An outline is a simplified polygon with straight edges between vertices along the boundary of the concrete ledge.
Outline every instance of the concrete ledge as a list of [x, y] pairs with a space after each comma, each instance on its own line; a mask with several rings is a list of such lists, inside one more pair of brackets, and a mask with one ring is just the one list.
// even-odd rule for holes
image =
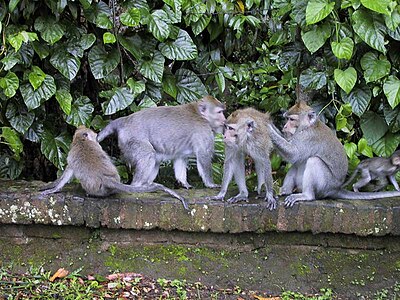
[[178, 190], [189, 201], [190, 212], [185, 211], [180, 202], [163, 193], [133, 194], [116, 195], [110, 198], [95, 198], [87, 197], [78, 185], [68, 185], [65, 192], [41, 197], [38, 189], [45, 184], [41, 182], [12, 181], [0, 180], [0, 224], [35, 224], [69, 226], [85, 226], [91, 228], [133, 229], [138, 230], [158, 229], [167, 231], [176, 230], [188, 232], [238, 233], [251, 232], [259, 233], [276, 232], [297, 232], [354, 234], [360, 236], [371, 236], [400, 235], [400, 199], [378, 199], [374, 201], [365, 201], [325, 200], [301, 203], [290, 209], [283, 208], [281, 199], [277, 210], [271, 212], [267, 209], [264, 200], [251, 199], [248, 203], [230, 204], [223, 202], [206, 200], [207, 196], [215, 195], [218, 191], [209, 189]]

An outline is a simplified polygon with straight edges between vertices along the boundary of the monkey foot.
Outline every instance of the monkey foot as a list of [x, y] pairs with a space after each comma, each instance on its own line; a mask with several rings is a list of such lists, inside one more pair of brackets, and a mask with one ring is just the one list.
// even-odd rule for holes
[[269, 198], [264, 199], [267, 201], [267, 208], [272, 211], [273, 210], [275, 210], [277, 206], [277, 201], [274, 197], [271, 199], [267, 199]]
[[227, 202], [232, 204], [235, 203], [242, 201], [248, 202], [248, 197], [241, 197], [243, 196], [239, 197], [235, 196], [236, 197], [233, 197], [227, 200]]

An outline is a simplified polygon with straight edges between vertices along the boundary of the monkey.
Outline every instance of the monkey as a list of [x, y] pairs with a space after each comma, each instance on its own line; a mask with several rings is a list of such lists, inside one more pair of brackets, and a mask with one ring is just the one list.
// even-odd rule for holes
[[230, 115], [226, 121], [224, 135], [225, 151], [224, 170], [221, 190], [218, 195], [209, 198], [215, 200], [220, 200], [224, 198], [226, 194], [228, 186], [233, 176], [239, 188], [239, 194], [229, 199], [228, 203], [234, 203], [239, 201], [248, 199], [248, 192], [245, 180], [245, 155], [247, 154], [254, 160], [258, 183], [257, 190], [258, 195], [261, 195], [262, 186], [265, 185], [266, 191], [265, 199], [270, 210], [276, 209], [276, 201], [273, 190], [273, 182], [271, 164], [269, 157], [273, 147], [266, 124], [271, 122], [269, 113], [262, 113], [253, 108], [238, 109]]
[[192, 156], [196, 157], [198, 172], [205, 186], [211, 188], [220, 187], [214, 183], [212, 177], [212, 159], [214, 152], [214, 134], [223, 132], [223, 126], [226, 120], [224, 115], [225, 105], [212, 96], [206, 96], [199, 100], [186, 104], [175, 106], [166, 106], [147, 108], [134, 113], [128, 116], [119, 118], [112, 121], [98, 134], [97, 140], [100, 142], [110, 135], [116, 133], [118, 137], [118, 144], [123, 156], [130, 167], [135, 167], [135, 171], [131, 185], [139, 186], [150, 184], [154, 181], [159, 172], [160, 162], [167, 160], [173, 160], [175, 178], [182, 186], [188, 189], [192, 187], [187, 181], [187, 159]]
[[58, 192], [73, 178], [77, 178], [85, 191], [89, 195], [102, 197], [121, 192], [132, 193], [138, 193], [159, 191], [163, 191], [180, 200], [187, 211], [188, 206], [184, 198], [180, 196], [172, 190], [160, 184], [153, 183], [145, 186], [137, 186], [127, 185], [120, 182], [120, 177], [116, 168], [107, 154], [96, 140], [97, 134], [90, 129], [82, 125], [76, 128], [67, 158], [67, 166], [61, 177], [54, 182], [44, 187], [41, 194], [45, 195]]
[[[296, 202], [303, 201], [312, 201], [318, 198], [337, 198], [351, 200], [361, 199], [372, 200], [379, 198], [396, 197], [400, 196], [400, 192], [361, 192], [357, 193], [341, 189], [347, 175], [348, 165], [347, 157], [342, 145], [334, 132], [326, 125], [319, 120], [315, 111], [302, 100], [290, 108], [285, 114], [287, 121], [283, 128], [283, 133], [289, 138], [284, 138], [276, 127], [272, 124], [268, 122], [269, 134], [274, 145], [278, 152], [284, 159], [292, 164], [284, 179], [283, 185], [280, 190], [280, 195], [287, 195], [284, 204], [287, 207], [292, 207]], [[293, 193], [295, 189], [298, 193]]]
[[396, 150], [389, 158], [377, 157], [369, 158], [362, 161], [356, 168], [353, 173], [348, 180], [344, 183], [342, 187], [344, 187], [351, 183], [360, 171], [361, 177], [353, 186], [353, 190], [359, 193], [359, 189], [363, 187], [373, 180], [378, 179], [379, 183], [374, 189], [374, 191], [378, 191], [388, 184], [388, 180], [391, 182], [397, 191], [400, 191], [399, 186], [395, 178], [396, 173], [400, 170], [400, 150]]

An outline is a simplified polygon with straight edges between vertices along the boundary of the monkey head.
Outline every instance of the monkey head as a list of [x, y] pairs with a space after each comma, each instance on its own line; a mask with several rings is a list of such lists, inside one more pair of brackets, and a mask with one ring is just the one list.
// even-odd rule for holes
[[256, 123], [251, 117], [237, 119], [235, 123], [231, 122], [237, 118], [231, 115], [228, 119], [227, 123], [224, 126], [224, 141], [226, 145], [232, 146], [241, 144], [245, 143], [248, 136], [251, 135], [256, 127]]
[[74, 135], [73, 137], [73, 141], [83, 141], [87, 140], [97, 142], [96, 140], [97, 134], [92, 130], [88, 128], [83, 125], [80, 125], [76, 130]]
[[303, 101], [300, 101], [290, 108], [284, 115], [287, 120], [282, 130], [286, 137], [289, 137], [293, 135], [298, 131], [311, 127], [317, 120], [317, 116], [315, 111]]
[[198, 103], [199, 112], [202, 117], [208, 121], [212, 128], [215, 133], [223, 133], [224, 127], [226, 120], [224, 113], [225, 109], [225, 105], [223, 104], [215, 98], [211, 96], [206, 96], [201, 99]]
[[400, 168], [400, 150], [395, 151], [392, 155], [391, 154], [390, 160], [392, 164], [393, 165], [399, 168]]

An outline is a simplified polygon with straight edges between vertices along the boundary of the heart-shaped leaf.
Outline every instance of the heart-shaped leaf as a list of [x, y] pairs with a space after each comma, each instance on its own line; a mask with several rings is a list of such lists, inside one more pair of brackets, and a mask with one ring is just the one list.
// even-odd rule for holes
[[337, 84], [348, 94], [353, 88], [354, 87], [357, 80], [357, 74], [356, 70], [352, 67], [350, 67], [345, 70], [335, 69], [334, 72], [334, 78]]

